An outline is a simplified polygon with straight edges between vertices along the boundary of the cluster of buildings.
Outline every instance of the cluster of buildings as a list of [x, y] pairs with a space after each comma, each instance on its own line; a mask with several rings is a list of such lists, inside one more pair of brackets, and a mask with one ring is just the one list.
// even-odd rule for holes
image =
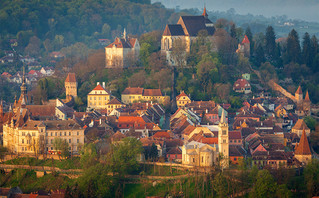
[[[160, 89], [145, 89], [137, 87], [127, 87], [122, 93], [120, 100], [112, 95], [106, 88], [104, 83], [97, 83], [96, 87], [88, 93], [88, 107], [86, 112], [77, 112], [71, 107], [77, 94], [77, 81], [74, 73], [69, 73], [65, 81], [66, 99], [62, 100], [58, 99], [50, 101], [43, 105], [33, 105], [28, 102], [25, 76], [23, 75], [20, 97], [6, 113], [1, 102], [0, 109], [0, 118], [2, 126], [2, 137], [3, 145], [8, 148], [10, 152], [18, 154], [39, 154], [43, 153], [52, 154], [58, 152], [54, 146], [55, 139], [60, 138], [68, 143], [70, 153], [77, 154], [83, 143], [100, 141], [108, 136], [112, 143], [119, 143], [124, 137], [133, 137], [140, 140], [144, 148], [144, 152], [141, 156], [141, 160], [148, 159], [148, 153], [154, 144], [157, 148], [159, 156], [169, 161], [191, 166], [212, 166], [218, 164], [225, 168], [231, 164], [238, 164], [241, 159], [251, 157], [253, 164], [261, 167], [298, 166], [308, 163], [312, 156], [308, 140], [310, 130], [300, 116], [309, 112], [300, 113], [300, 101], [293, 101], [285, 97], [278, 98], [262, 97], [247, 99], [236, 113], [229, 114], [227, 110], [232, 106], [228, 104], [218, 104], [213, 101], [192, 101], [190, 96], [182, 91], [176, 98], [178, 109], [171, 117], [166, 114], [162, 104], [170, 101], [170, 98], [162, 94]], [[303, 99], [301, 88], [299, 87], [294, 97]], [[309, 93], [304, 100], [308, 105]], [[308, 112], [309, 107], [303, 109]]]

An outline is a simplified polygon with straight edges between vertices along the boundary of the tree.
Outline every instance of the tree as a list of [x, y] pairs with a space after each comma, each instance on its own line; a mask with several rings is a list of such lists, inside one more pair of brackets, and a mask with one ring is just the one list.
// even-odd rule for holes
[[[313, 60], [311, 60], [311, 64], [310, 66], [313, 72], [315, 72], [319, 71], [319, 55], [318, 57], [319, 53], [318, 55], [319, 49], [318, 44], [318, 40], [314, 34], [311, 39], [311, 48], [310, 52], [311, 54], [310, 58]], [[317, 56], [317, 60], [316, 58]]]
[[307, 126], [313, 131], [314, 131], [317, 124], [316, 119], [312, 118], [314, 117], [308, 116], [307, 117], [303, 117], [305, 118], [303, 119]]
[[313, 59], [311, 56], [312, 56], [311, 49], [311, 40], [309, 34], [306, 32], [303, 38], [302, 47], [302, 62], [306, 64], [309, 68], [311, 66]]
[[106, 38], [110, 38], [110, 34], [111, 28], [109, 24], [105, 23], [102, 27], [102, 31], [101, 31], [103, 36]]
[[183, 73], [183, 69], [186, 64], [186, 45], [185, 41], [179, 38], [173, 42], [171, 54], [172, 59], [174, 62], [176, 67], [178, 67]]
[[260, 73], [263, 83], [266, 84], [270, 81], [269, 80], [273, 79], [273, 80], [277, 81], [277, 74], [274, 66], [268, 62], [263, 63], [260, 67]]
[[252, 57], [254, 53], [254, 46], [253, 35], [249, 26], [246, 28], [245, 34], [249, 40], [250, 42], [250, 57]]
[[272, 26], [268, 26], [266, 30], [265, 43], [265, 47], [264, 49], [266, 57], [267, 60], [273, 62], [275, 60], [276, 56], [276, 41], [275, 43], [276, 38], [273, 27]]
[[304, 173], [305, 180], [308, 194], [309, 197], [318, 196], [319, 194], [319, 161], [316, 159], [312, 159], [307, 165], [305, 168]]
[[298, 33], [293, 29], [289, 34], [288, 36], [287, 43], [287, 58], [286, 63], [294, 62], [295, 63], [300, 63], [301, 61], [301, 51], [299, 39]]
[[86, 169], [91, 167], [95, 165], [98, 161], [98, 156], [95, 144], [91, 143], [87, 144], [85, 144], [83, 148], [81, 150], [81, 157], [80, 161], [83, 169]]
[[58, 152], [59, 158], [62, 157], [66, 158], [66, 157], [70, 156], [69, 147], [69, 145], [66, 140], [65, 140], [61, 138], [54, 138], [53, 145], [54, 149]]
[[233, 23], [231, 26], [230, 32], [230, 36], [233, 38], [237, 39], [236, 28], [235, 24]]
[[222, 198], [227, 197], [228, 193], [229, 186], [227, 185], [229, 185], [226, 178], [223, 174], [222, 172], [220, 173], [219, 173], [214, 177], [213, 184], [213, 188], [216, 192], [218, 196], [218, 197]]
[[265, 56], [263, 48], [261, 45], [258, 45], [258, 46], [255, 52], [256, 52], [255, 59], [255, 63], [257, 67], [258, 65], [258, 67], [263, 63], [265, 62]]
[[138, 140], [136, 138], [128, 137], [123, 139], [121, 143], [114, 145], [112, 145], [112, 152], [109, 153], [109, 157], [111, 168], [114, 172], [118, 173], [121, 176], [137, 169], [139, 164], [138, 163], [137, 158], [142, 152], [142, 143]]
[[158, 153], [157, 146], [153, 143], [150, 149], [149, 156], [154, 162], [158, 157]]
[[269, 172], [268, 170], [260, 170], [259, 172], [258, 170], [257, 178], [256, 182], [250, 194], [250, 197], [259, 198], [264, 198], [269, 197], [269, 198], [273, 197], [276, 192], [277, 189], [276, 186], [277, 185], [272, 176]]
[[139, 59], [140, 59], [143, 66], [147, 68], [149, 68], [149, 57], [151, 53], [151, 45], [148, 43], [142, 43], [140, 49]]

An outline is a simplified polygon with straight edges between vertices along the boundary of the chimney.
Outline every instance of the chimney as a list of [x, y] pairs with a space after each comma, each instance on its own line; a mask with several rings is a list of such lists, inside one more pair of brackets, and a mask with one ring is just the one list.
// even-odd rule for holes
[[102, 82], [102, 86], [105, 90], [105, 82]]
[[99, 83], [101, 82], [97, 82], [97, 85], [101, 84]]
[[208, 109], [206, 109], [206, 115], [208, 113]]
[[100, 117], [99, 122], [100, 126], [102, 122], [101, 118]]

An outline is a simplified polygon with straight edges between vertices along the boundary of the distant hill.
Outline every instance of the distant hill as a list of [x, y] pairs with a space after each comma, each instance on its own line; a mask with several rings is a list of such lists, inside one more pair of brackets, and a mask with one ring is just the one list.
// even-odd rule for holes
[[198, 8], [202, 8], [206, 3], [206, 7], [210, 10], [219, 11], [225, 11], [234, 8], [238, 13], [242, 14], [246, 14], [250, 13], [256, 15], [263, 15], [268, 17], [286, 15], [290, 18], [295, 19], [300, 19], [314, 22], [318, 21], [319, 15], [319, 1], [313, 0], [256, 0], [240, 0], [242, 1], [234, 0], [222, 0], [224, 1], [212, 0], [209, 1], [205, 0], [152, 0], [152, 2], [161, 2], [166, 6], [170, 8], [176, 8], [177, 5], [182, 9]]
[[174, 12], [159, 5], [151, 5], [149, 0], [92, 0], [88, 1], [76, 0], [31, 0], [25, 1], [19, 0], [15, 1], [9, 0], [2, 0], [0, 10], [0, 32], [1, 38], [9, 37], [10, 38], [17, 36], [20, 31], [20, 36], [27, 34], [28, 36], [21, 45], [27, 45], [31, 36], [36, 36], [43, 41], [46, 39], [54, 40], [56, 35], [62, 35], [64, 42], [63, 46], [67, 46], [79, 42], [85, 42], [89, 47], [93, 40], [100, 38], [106, 38], [110, 39], [120, 35], [125, 27], [129, 34], [140, 34], [157, 29], [163, 29], [168, 20]]

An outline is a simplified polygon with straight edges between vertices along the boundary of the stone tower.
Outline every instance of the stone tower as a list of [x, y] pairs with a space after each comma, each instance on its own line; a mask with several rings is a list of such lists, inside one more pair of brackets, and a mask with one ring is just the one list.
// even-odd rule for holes
[[68, 102], [69, 101], [73, 98], [77, 97], [77, 83], [75, 75], [75, 73], [69, 73], [65, 81], [66, 98]]
[[224, 110], [222, 110], [222, 113], [221, 118], [219, 123], [218, 140], [218, 147], [219, 153], [222, 157], [221, 161], [220, 162], [222, 167], [224, 168], [228, 168], [229, 166], [229, 138], [228, 127], [228, 123], [227, 123]]
[[295, 93], [295, 99], [297, 103], [298, 105], [298, 103], [302, 103], [303, 99], [303, 95], [302, 90], [300, 85]]

